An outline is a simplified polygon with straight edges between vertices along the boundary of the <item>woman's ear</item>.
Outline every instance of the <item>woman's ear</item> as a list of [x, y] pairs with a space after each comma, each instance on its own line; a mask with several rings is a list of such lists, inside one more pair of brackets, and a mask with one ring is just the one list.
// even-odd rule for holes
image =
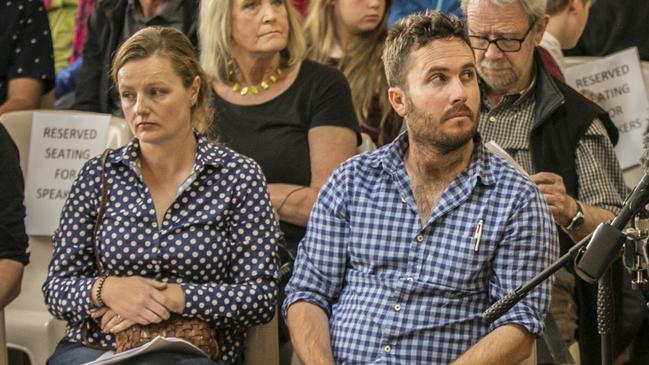
[[190, 88], [190, 92], [191, 104], [193, 106], [195, 105], [198, 99], [201, 89], [201, 80], [200, 76], [195, 76], [195, 77]]

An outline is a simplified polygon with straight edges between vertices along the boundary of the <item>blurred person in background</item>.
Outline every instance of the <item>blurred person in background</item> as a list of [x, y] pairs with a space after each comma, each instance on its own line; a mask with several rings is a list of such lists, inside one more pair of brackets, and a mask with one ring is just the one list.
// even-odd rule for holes
[[11, 111], [35, 109], [41, 107], [41, 97], [50, 91], [54, 86], [54, 65], [52, 41], [47, 14], [42, 1], [1, 1], [0, 6], [0, 77], [0, 114]]
[[440, 11], [446, 14], [457, 16], [461, 18], [462, 14], [459, 0], [393, 0], [393, 4], [390, 10], [388, 20], [388, 25], [392, 26], [400, 19], [408, 15], [429, 10], [433, 10]]
[[401, 127], [401, 118], [392, 110], [387, 97], [387, 85], [381, 57], [384, 42], [387, 35], [387, 22], [386, 15], [390, 4], [390, 0], [312, 0], [305, 24], [305, 31], [307, 39], [307, 58], [326, 64], [333, 64], [345, 75], [350, 85], [356, 113], [362, 132], [367, 133], [378, 146], [391, 142], [397, 135]]
[[638, 47], [640, 59], [649, 62], [649, 43], [646, 38], [649, 33], [649, 24], [646, 20], [649, 16], [649, 1], [643, 0], [595, 0], [589, 11], [589, 19], [576, 47], [567, 51], [566, 56], [594, 56], [601, 57], [634, 46]]
[[268, 181], [271, 200], [280, 220], [280, 225], [290, 249], [294, 250], [303, 236], [310, 212], [320, 188], [336, 166], [356, 153], [356, 147], [360, 140], [358, 124], [354, 111], [350, 90], [344, 75], [333, 67], [303, 59], [305, 44], [301, 26], [292, 5], [288, 1], [266, 0], [221, 0], [201, 2], [199, 32], [202, 65], [213, 82], [215, 117], [209, 129], [210, 136], [238, 152], [255, 159], [260, 165]]
[[122, 116], [122, 111], [119, 98], [114, 84], [110, 76], [110, 67], [113, 55], [122, 43], [139, 30], [149, 26], [168, 26], [182, 31], [191, 41], [195, 48], [197, 43], [196, 26], [197, 11], [198, 5], [196, 0], [98, 0], [88, 22], [85, 44], [83, 50], [83, 60], [76, 78], [75, 85], [74, 101], [71, 108], [77, 110], [105, 113]]
[[4, 127], [0, 123], [0, 311], [19, 295], [24, 266], [29, 263], [28, 238], [26, 234], [24, 220], [25, 216], [23, 175], [20, 168], [18, 151], [16, 146]]

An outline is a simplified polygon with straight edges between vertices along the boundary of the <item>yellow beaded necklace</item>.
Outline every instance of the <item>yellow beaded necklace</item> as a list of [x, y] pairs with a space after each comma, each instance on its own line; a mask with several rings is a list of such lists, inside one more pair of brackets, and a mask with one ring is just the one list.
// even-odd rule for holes
[[256, 96], [260, 91], [264, 91], [269, 89], [271, 85], [277, 82], [279, 77], [282, 75], [283, 71], [279, 65], [272, 74], [266, 80], [262, 80], [260, 84], [256, 85], [246, 86], [242, 87], [240, 83], [234, 79], [234, 71], [233, 64], [229, 62], [227, 71], [229, 78], [233, 83], [232, 90], [234, 93], [238, 93], [242, 96], [246, 96], [250, 93]]

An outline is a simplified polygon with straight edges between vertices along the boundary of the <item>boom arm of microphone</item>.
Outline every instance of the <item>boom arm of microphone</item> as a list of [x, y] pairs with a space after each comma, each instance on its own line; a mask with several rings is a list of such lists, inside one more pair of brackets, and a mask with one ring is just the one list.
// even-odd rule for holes
[[575, 254], [588, 243], [593, 233], [591, 233], [573, 246], [570, 250], [547, 268], [533, 278], [493, 304], [482, 314], [484, 322], [488, 324], [499, 318], [510, 309], [524, 297], [533, 289], [550, 276], [564, 266], [567, 261], [571, 260]]

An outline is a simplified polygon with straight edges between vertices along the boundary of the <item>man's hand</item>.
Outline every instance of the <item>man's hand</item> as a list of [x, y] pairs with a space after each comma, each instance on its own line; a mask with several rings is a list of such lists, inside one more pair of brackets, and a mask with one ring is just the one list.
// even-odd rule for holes
[[[561, 176], [547, 172], [541, 172], [529, 177], [536, 184], [543, 195], [551, 211], [556, 223], [563, 227], [568, 226], [577, 212], [577, 204], [576, 200], [568, 195]], [[585, 237], [593, 231], [601, 223], [608, 221], [615, 216], [612, 212], [602, 208], [588, 205], [582, 201], [580, 203], [584, 216], [584, 223], [575, 231], [571, 232], [567, 232], [573, 241], [577, 242]]]
[[543, 195], [548, 205], [555, 220], [560, 226], [565, 227], [569, 224], [577, 212], [577, 204], [575, 200], [567, 194], [562, 177], [553, 173], [545, 172], [541, 172], [530, 176], [531, 180], [536, 184]]

